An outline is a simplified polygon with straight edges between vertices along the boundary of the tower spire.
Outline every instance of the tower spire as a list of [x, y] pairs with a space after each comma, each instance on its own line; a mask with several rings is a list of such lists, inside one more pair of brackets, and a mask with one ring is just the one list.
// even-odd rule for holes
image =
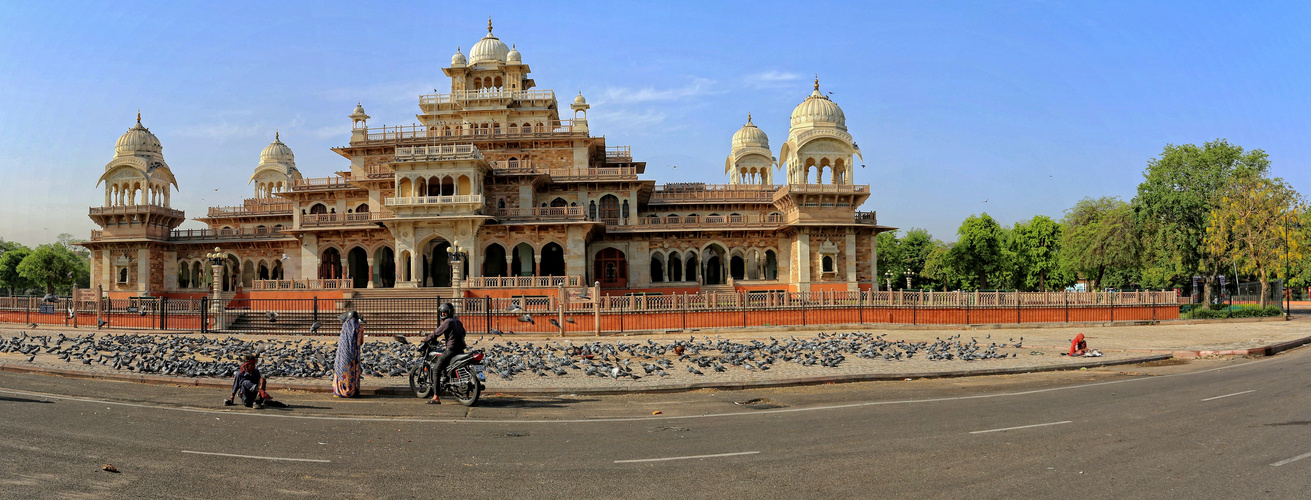
[[137, 124], [140, 125], [141, 123], [141, 114], [140, 109], [138, 109], [137, 116]]
[[492, 24], [492, 20], [491, 16], [489, 16], [488, 23], [488, 31], [490, 35], [492, 32], [493, 25]]
[[748, 115], [748, 123], [751, 123], [752, 121], [752, 116], [750, 112]]
[[814, 90], [817, 91], [819, 90], [819, 82], [817, 74], [815, 75], [814, 84]]

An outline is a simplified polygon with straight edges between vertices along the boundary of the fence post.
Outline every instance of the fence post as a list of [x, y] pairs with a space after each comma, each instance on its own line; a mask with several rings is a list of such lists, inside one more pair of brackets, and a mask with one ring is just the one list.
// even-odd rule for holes
[[1014, 293], [1016, 305], [1017, 320], [1017, 324], [1022, 324], [1021, 311], [1020, 293], [1017, 288]]
[[558, 309], [557, 322], [559, 325], [559, 329], [560, 337], [564, 337], [565, 333], [565, 329], [564, 325], [565, 323], [564, 313], [566, 305], [566, 298], [567, 300], [565, 289], [562, 282], [558, 284], [557, 293], [557, 303]]
[[319, 322], [318, 311], [318, 297], [314, 295], [313, 299], [312, 310], [312, 318], [314, 322]]
[[1069, 323], [1069, 299], [1068, 295], [1069, 291], [1065, 290], [1063, 295], [1064, 297], [1065, 321], [1065, 323]]
[[742, 312], [743, 326], [744, 330], [747, 326], [746, 296], [746, 292], [744, 291], [739, 293], [739, 302]]
[[30, 317], [31, 301], [32, 297], [27, 297], [27, 301], [24, 301], [25, 305], [25, 322], [31, 324]]
[[865, 296], [863, 291], [858, 291], [858, 312], [859, 324], [864, 324], [863, 318], [864, 298]]
[[594, 307], [594, 333], [596, 336], [600, 336], [601, 329], [600, 328], [600, 316], [601, 302], [603, 298], [600, 294], [599, 281], [596, 281], [591, 292], [593, 300], [592, 300]]
[[919, 297], [918, 292], [915, 299], [912, 303], [912, 324], [917, 326], [917, 316]]
[[[965, 315], [966, 325], [971, 324], [970, 321], [971, 299], [969, 295], [964, 296], [965, 308], [966, 313]], [[958, 296], [962, 293], [958, 290]]]
[[1152, 300], [1150, 301], [1152, 313], [1152, 320], [1155, 324], [1156, 318], [1156, 307], [1155, 292], [1148, 292], [1149, 296]]
[[483, 300], [483, 305], [485, 320], [485, 325], [484, 329], [485, 333], [490, 334], [492, 329], [491, 318], [492, 318], [491, 311], [491, 298], [484, 295]]
[[168, 301], [168, 297], [162, 297], [160, 300], [160, 330], [167, 330], [167, 321]]
[[1115, 321], [1115, 314], [1114, 316], [1115, 308], [1115, 297], [1112, 292], [1107, 292], [1107, 296], [1110, 307], [1110, 321], [1113, 322]]
[[802, 320], [802, 326], [808, 326], [807, 319], [807, 311], [809, 307], [809, 300], [801, 300]]
[[209, 308], [208, 303], [209, 299], [208, 296], [202, 296], [200, 300], [201, 310], [201, 329], [202, 333], [208, 333], [208, 322]]
[[688, 307], [687, 300], [687, 293], [685, 292], [683, 293], [682, 302], [681, 312], [682, 320], [682, 330], [686, 331], [687, 327], [687, 311]]

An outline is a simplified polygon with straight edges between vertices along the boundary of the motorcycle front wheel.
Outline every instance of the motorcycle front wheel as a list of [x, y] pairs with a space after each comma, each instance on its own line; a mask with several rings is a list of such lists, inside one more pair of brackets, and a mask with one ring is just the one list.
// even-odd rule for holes
[[453, 394], [460, 403], [465, 406], [473, 406], [478, 401], [481, 391], [481, 387], [471, 366], [465, 366], [456, 370], [455, 374], [456, 378], [450, 385]]
[[410, 387], [417, 398], [430, 398], [433, 394], [433, 378], [431, 374], [431, 369], [427, 363], [421, 363], [411, 368], [408, 372]]

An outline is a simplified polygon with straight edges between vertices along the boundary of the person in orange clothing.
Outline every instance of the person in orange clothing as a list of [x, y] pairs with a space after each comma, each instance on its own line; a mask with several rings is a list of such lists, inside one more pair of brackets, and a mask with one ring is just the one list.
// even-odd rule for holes
[[1070, 350], [1068, 354], [1070, 356], [1084, 356], [1088, 349], [1084, 334], [1079, 333], [1072, 341]]

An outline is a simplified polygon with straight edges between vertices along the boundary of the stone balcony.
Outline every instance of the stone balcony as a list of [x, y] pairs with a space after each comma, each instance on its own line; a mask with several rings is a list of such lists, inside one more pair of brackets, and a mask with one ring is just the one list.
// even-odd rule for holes
[[501, 220], [513, 222], [552, 221], [581, 221], [586, 220], [586, 212], [584, 207], [540, 207], [536, 208], [517, 208], [495, 209], [490, 214]]
[[688, 216], [644, 217], [631, 219], [628, 224], [620, 225], [607, 225], [606, 232], [637, 232], [687, 230], [705, 230], [709, 229], [720, 230], [743, 229], [775, 229], [781, 226], [786, 222], [784, 216], [780, 214], [761, 215], [757, 214], [746, 215], [706, 216]]
[[381, 212], [349, 213], [343, 214], [310, 214], [302, 216], [300, 226], [304, 228], [358, 226], [372, 226], [374, 221], [393, 218], [394, 214], [385, 211]]
[[474, 195], [427, 196], [413, 197], [390, 197], [385, 199], [386, 205], [392, 207], [429, 206], [450, 205], [467, 205], [471, 204], [482, 205], [484, 202], [484, 196], [480, 194]]
[[669, 184], [655, 186], [649, 201], [650, 204], [680, 204], [725, 203], [772, 203], [779, 186], [735, 184], [722, 185], [695, 183]]
[[142, 214], [151, 215], [161, 215], [169, 217], [180, 218], [184, 218], [184, 211], [157, 205], [119, 205], [121, 206], [90, 207], [89, 212], [89, 216], [132, 215]]

